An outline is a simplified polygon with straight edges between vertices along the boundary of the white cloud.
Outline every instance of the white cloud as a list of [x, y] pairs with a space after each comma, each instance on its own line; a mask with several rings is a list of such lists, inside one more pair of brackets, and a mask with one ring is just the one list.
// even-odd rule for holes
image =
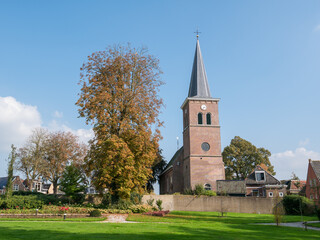
[[314, 32], [320, 31], [320, 24], [318, 25], [314, 28]]
[[22, 103], [18, 101], [12, 97], [0, 97], [0, 152], [9, 151], [11, 144], [18, 145], [22, 144], [25, 140], [30, 134], [34, 128], [41, 126], [41, 117], [38, 111], [36, 106], [27, 105]]
[[[10, 97], [0, 97], [0, 167], [0, 177], [5, 176], [6, 172], [6, 164], [5, 160], [8, 156], [10, 152], [11, 143], [18, 147], [21, 147], [32, 132], [33, 128], [44, 127], [42, 123], [41, 116], [36, 106], [27, 105], [18, 101], [13, 97], [9, 96]], [[94, 134], [92, 129], [73, 129], [62, 123], [57, 122], [56, 120], [52, 120], [47, 128], [54, 131], [60, 130], [63, 131], [69, 131], [79, 137], [80, 141], [86, 143], [93, 138]], [[55, 111], [53, 115], [54, 118], [59, 119], [63, 118], [63, 112]]]
[[289, 179], [293, 171], [300, 179], [306, 179], [307, 175], [308, 159], [319, 160], [320, 158], [320, 152], [315, 152], [307, 149], [303, 147], [300, 147], [294, 150], [288, 150], [283, 152], [272, 154], [270, 160], [272, 165], [273, 164], [275, 168], [276, 174], [277, 179], [281, 180], [284, 179]]
[[53, 113], [53, 117], [58, 118], [62, 118], [63, 117], [63, 113], [58, 111], [56, 111]]

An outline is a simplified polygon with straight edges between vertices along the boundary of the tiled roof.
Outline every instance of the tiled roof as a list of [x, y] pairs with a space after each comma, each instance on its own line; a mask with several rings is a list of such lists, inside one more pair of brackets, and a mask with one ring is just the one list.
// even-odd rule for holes
[[246, 194], [246, 185], [244, 180], [217, 180], [217, 191], [218, 193], [235, 194]]
[[[278, 180], [267, 171], [260, 166], [259, 165], [255, 167], [254, 171], [245, 179], [247, 185], [248, 184], [256, 184], [261, 185], [259, 184], [270, 185], [274, 185], [280, 184], [280, 181]], [[257, 181], [255, 176], [255, 172], [258, 171], [264, 171], [265, 173], [265, 181]]]
[[0, 180], [0, 189], [4, 189], [7, 184], [8, 178], [9, 177], [1, 177]]
[[176, 151], [176, 152], [169, 162], [166, 166], [164, 170], [162, 171], [161, 175], [171, 167], [176, 159], [178, 158], [181, 153], [183, 153], [183, 147], [180, 148], [180, 149]]
[[313, 169], [319, 181], [320, 181], [320, 161], [318, 160], [314, 160], [310, 162]]
[[[6, 186], [7, 185], [8, 177], [1, 177], [0, 180], [0, 189], [4, 189]], [[13, 176], [13, 181], [16, 177], [18, 176]]]
[[[291, 180], [290, 183], [290, 189], [293, 190], [299, 190], [303, 188], [306, 184], [306, 181], [304, 180]], [[299, 187], [299, 188], [297, 187], [298, 185]], [[297, 183], [300, 182], [299, 184]]]

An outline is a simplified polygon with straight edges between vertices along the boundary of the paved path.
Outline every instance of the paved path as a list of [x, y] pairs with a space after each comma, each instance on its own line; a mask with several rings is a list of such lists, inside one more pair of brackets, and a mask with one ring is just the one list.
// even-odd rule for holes
[[[305, 228], [305, 224], [304, 226], [303, 222], [293, 222], [289, 223], [281, 223], [280, 226], [292, 227]], [[313, 230], [320, 231], [320, 228], [315, 227], [307, 226], [307, 229]], [[259, 223], [257, 224], [264, 225], [276, 225], [276, 223]], [[309, 221], [306, 223], [317, 223], [320, 221]]]

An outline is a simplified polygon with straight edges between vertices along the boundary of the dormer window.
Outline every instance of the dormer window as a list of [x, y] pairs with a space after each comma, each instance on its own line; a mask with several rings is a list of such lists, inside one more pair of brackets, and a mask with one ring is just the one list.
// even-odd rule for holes
[[256, 181], [265, 181], [265, 172], [263, 171], [256, 171], [255, 174]]
[[202, 124], [201, 125], [203, 124], [203, 118], [202, 113], [198, 113], [198, 124]]

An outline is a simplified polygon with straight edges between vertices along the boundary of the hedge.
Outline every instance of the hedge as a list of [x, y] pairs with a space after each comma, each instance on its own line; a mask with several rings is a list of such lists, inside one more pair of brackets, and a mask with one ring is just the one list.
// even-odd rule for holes
[[38, 200], [36, 196], [12, 196], [11, 198], [7, 199], [0, 199], [0, 209], [23, 209], [40, 209], [45, 204], [44, 201], [40, 200]]
[[283, 205], [285, 209], [286, 214], [291, 215], [297, 215], [301, 214], [301, 211], [303, 215], [311, 215], [315, 214], [315, 207], [314, 202], [305, 197], [297, 195], [288, 195], [283, 198]]

